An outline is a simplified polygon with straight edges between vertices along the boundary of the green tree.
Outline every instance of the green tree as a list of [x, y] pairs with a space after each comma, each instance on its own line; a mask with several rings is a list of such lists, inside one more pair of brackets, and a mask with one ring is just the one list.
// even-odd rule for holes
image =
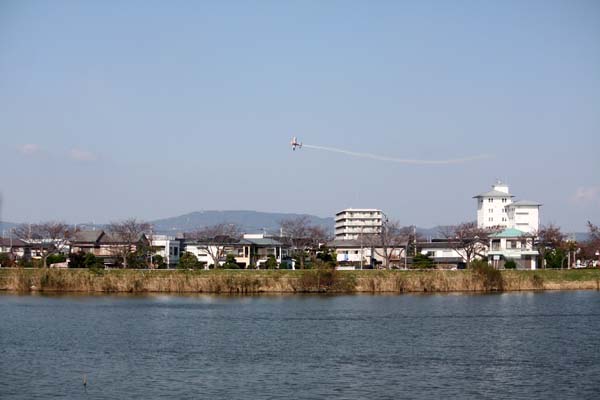
[[97, 257], [94, 254], [90, 253], [86, 253], [83, 259], [83, 266], [86, 268], [102, 268], [104, 265], [101, 259]]
[[545, 256], [546, 264], [546, 268], [562, 268], [563, 262], [567, 256], [567, 254], [565, 250], [561, 248], [555, 248], [546, 252]]
[[84, 261], [85, 253], [81, 252], [76, 252], [78, 253], [71, 253], [69, 257], [69, 261], [68, 266], [70, 268], [84, 268]]
[[16, 266], [15, 265], [15, 263], [10, 256], [10, 254], [6, 253], [0, 253], [0, 267], [8, 268]]
[[269, 255], [265, 263], [265, 267], [268, 269], [275, 269], [278, 267], [277, 262], [274, 255]]
[[48, 266], [57, 263], [62, 263], [66, 261], [66, 256], [63, 254], [51, 254], [46, 258], [46, 262]]
[[162, 255], [158, 254], [152, 256], [152, 262], [154, 267], [159, 269], [167, 267], [166, 266], [166, 264]]
[[147, 268], [149, 263], [148, 252], [146, 247], [140, 244], [134, 252], [127, 254], [126, 258], [127, 260], [126, 262], [127, 268], [140, 269]]
[[511, 259], [509, 259], [505, 261], [504, 266], [505, 269], [516, 269], [516, 265], [517, 266], [515, 261]]
[[185, 252], [179, 259], [178, 268], [183, 269], [194, 269], [198, 268], [199, 264], [196, 256], [193, 254], [189, 252]]
[[221, 268], [228, 269], [240, 269], [239, 265], [236, 263], [235, 256], [231, 254], [227, 254], [226, 259], [226, 261]]
[[320, 249], [322, 250], [317, 254], [316, 258], [321, 261], [331, 266], [331, 267], [335, 267], [337, 263], [337, 256], [336, 252], [332, 250], [327, 247], [324, 246]]
[[413, 261], [412, 265], [416, 268], [423, 269], [433, 268], [435, 264], [432, 258], [427, 254], [418, 253], [418, 254], [413, 257]]

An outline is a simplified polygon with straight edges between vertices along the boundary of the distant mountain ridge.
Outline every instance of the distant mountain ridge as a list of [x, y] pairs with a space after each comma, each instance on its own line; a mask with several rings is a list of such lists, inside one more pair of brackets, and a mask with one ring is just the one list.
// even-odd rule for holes
[[248, 233], [253, 232], [259, 232], [278, 233], [281, 220], [304, 216], [308, 217], [311, 224], [324, 227], [333, 234], [334, 220], [331, 216], [325, 218], [307, 214], [262, 212], [245, 210], [208, 210], [193, 212], [179, 216], [149, 221], [153, 225], [156, 232], [170, 233], [187, 232], [204, 227], [222, 223], [229, 223], [239, 225], [241, 230]]
[[5, 221], [0, 221], [0, 236], [3, 236], [3, 232], [5, 231], [7, 232], [11, 229], [17, 227], [19, 224], [9, 222]]

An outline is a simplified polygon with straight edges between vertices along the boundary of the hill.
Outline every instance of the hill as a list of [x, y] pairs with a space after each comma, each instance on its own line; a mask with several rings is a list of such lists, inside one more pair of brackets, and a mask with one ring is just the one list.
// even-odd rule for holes
[[229, 211], [201, 211], [189, 213], [179, 216], [149, 221], [157, 232], [171, 233], [191, 231], [202, 227], [209, 226], [221, 223], [230, 223], [239, 225], [244, 232], [260, 232], [264, 230], [268, 232], [275, 233], [279, 231], [279, 224], [281, 220], [303, 216], [307, 216], [312, 224], [324, 227], [333, 232], [334, 221], [333, 218], [323, 218], [308, 214], [278, 213], [263, 212], [240, 210], [233, 210]]

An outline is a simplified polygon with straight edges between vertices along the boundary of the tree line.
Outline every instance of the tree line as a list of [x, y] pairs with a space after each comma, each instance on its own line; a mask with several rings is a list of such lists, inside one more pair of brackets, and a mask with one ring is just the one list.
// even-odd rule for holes
[[[382, 259], [382, 268], [389, 269], [400, 266], [410, 256], [412, 265], [418, 267], [433, 267], [433, 261], [426, 255], [419, 253], [418, 245], [424, 241], [413, 226], [402, 226], [398, 221], [384, 220], [379, 232], [361, 235], [359, 241]], [[544, 226], [524, 239], [531, 240], [539, 253], [542, 267], [559, 268], [573, 264], [575, 259], [591, 260], [596, 259], [600, 250], [600, 228], [588, 220], [587, 226], [589, 238], [581, 243], [571, 239], [554, 224]], [[336, 254], [327, 248], [327, 244], [332, 238], [325, 227], [312, 224], [307, 216], [280, 220], [281, 235], [277, 238], [289, 249], [289, 255], [296, 260], [300, 269], [326, 264], [332, 267], [336, 264]], [[141, 240], [152, 236], [152, 227], [149, 223], [132, 218], [108, 224], [106, 231], [116, 241], [111, 248], [111, 254], [122, 268], [163, 268], [166, 262], [149, 240]], [[75, 226], [60, 222], [44, 222], [36, 224], [23, 224], [13, 230], [14, 237], [25, 241], [39, 258], [38, 266], [47, 267], [52, 263], [65, 261], [64, 251], [73, 241], [80, 230]], [[468, 268], [475, 259], [485, 259], [485, 252], [488, 247], [490, 237], [500, 229], [478, 227], [475, 222], [466, 222], [443, 228], [440, 233], [447, 245], [462, 256]], [[236, 268], [235, 257], [227, 252], [228, 244], [233, 244], [240, 240], [242, 235], [239, 225], [222, 223], [197, 229], [185, 234], [185, 238], [197, 241], [215, 263], [214, 267]], [[89, 253], [74, 253], [69, 255], [70, 265], [78, 267], [102, 267], [101, 258]], [[200, 264], [194, 255], [185, 253], [180, 256], [180, 267], [185, 268], [209, 267]], [[12, 254], [0, 254], [0, 266], [15, 266], [15, 260]], [[267, 268], [277, 268], [277, 263], [273, 256], [267, 258]], [[32, 266], [31, 261], [22, 261], [23, 265]]]

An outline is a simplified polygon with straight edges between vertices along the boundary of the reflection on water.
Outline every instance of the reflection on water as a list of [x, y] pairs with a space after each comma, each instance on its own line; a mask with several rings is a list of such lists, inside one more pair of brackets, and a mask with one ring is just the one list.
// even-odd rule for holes
[[[600, 391], [600, 292], [558, 292], [554, 293], [515, 293], [488, 295], [318, 296], [89, 296], [85, 295], [36, 296], [0, 295], [0, 399], [69, 398], [111, 399], [118, 398], [343, 398], [352, 399], [375, 398], [597, 398]], [[81, 381], [87, 375], [87, 395]]]

